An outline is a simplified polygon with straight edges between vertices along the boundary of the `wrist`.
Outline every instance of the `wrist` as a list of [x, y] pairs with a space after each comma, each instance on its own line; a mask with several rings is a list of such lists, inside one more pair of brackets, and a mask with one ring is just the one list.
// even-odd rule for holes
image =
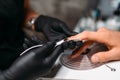
[[26, 26], [26, 27], [30, 29], [35, 30], [35, 26], [34, 25], [36, 18], [37, 17], [32, 17], [27, 21]]
[[35, 29], [34, 24], [34, 23], [39, 15], [38, 13], [34, 12], [30, 12], [26, 14], [24, 26], [27, 28], [34, 30]]

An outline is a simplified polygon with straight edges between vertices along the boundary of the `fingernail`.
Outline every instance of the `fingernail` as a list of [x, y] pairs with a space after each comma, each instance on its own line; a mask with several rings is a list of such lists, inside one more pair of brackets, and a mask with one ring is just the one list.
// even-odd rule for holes
[[97, 56], [93, 56], [92, 58], [92, 62], [95, 63], [99, 63], [99, 58]]

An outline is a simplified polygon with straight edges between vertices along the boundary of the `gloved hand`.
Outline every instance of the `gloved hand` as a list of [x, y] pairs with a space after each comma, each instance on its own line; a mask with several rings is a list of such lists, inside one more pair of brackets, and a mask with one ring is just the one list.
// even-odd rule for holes
[[38, 32], [38, 33], [35, 31], [25, 28], [23, 29], [25, 34], [24, 44], [23, 45], [24, 49], [26, 49], [33, 46], [40, 44], [46, 43], [47, 41], [47, 40], [43, 34], [44, 33]]
[[45, 36], [46, 36], [49, 41], [58, 41], [64, 38], [75, 35], [76, 34], [78, 34], [69, 29], [67, 25], [63, 22], [55, 18], [50, 17], [42, 15], [38, 17], [35, 22], [34, 27], [35, 25], [35, 30], [39, 32], [43, 32]]
[[30, 37], [25, 37], [23, 46], [25, 50], [26, 49], [28, 48], [36, 45], [46, 43], [40, 39], [36, 36], [32, 36]]
[[3, 72], [0, 76], [0, 80], [31, 80], [37, 77], [38, 76], [44, 75], [45, 74], [51, 69], [59, 55], [60, 55], [61, 51], [62, 53], [64, 49], [61, 48], [63, 48], [62, 45], [61, 45], [57, 47], [55, 47], [55, 42], [49, 42], [44, 45], [40, 47], [33, 48], [32, 50], [26, 52], [17, 59], [9, 69]]

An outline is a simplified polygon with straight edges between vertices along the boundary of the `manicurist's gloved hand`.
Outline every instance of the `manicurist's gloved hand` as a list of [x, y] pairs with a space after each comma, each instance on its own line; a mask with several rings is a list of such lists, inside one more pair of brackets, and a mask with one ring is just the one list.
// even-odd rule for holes
[[75, 35], [76, 34], [78, 34], [69, 29], [67, 25], [63, 22], [55, 18], [50, 17], [42, 15], [40, 15], [36, 20], [34, 26], [35, 26], [35, 30], [39, 32], [43, 32], [44, 34], [48, 39], [48, 40], [53, 41], [54, 39], [54, 41], [63, 39], [64, 38]]
[[29, 37], [25, 37], [23, 46], [25, 50], [26, 49], [28, 48], [36, 45], [45, 43], [45, 42], [41, 40], [41, 39], [36, 36], [33, 36]]
[[47, 42], [47, 40], [43, 33], [39, 32], [37, 32], [33, 30], [26, 28], [24, 28], [25, 35], [24, 44], [23, 43], [24, 49], [26, 49], [33, 46], [40, 44], [43, 44]]
[[56, 47], [55, 48], [56, 43], [54, 42], [49, 42], [47, 43], [42, 46], [36, 47], [32, 49], [29, 51], [25, 51], [24, 54], [21, 55], [12, 65], [8, 70], [2, 72], [0, 76], [0, 80], [30, 80], [34, 79], [39, 76], [41, 76], [47, 74], [47, 72], [51, 69], [59, 55], [60, 55], [61, 51], [62, 53], [64, 49], [63, 49], [62, 45], [60, 45]]

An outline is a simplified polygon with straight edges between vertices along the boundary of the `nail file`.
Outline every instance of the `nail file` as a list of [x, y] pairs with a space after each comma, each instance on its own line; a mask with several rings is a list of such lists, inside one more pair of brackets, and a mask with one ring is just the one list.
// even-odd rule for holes
[[[27, 49], [23, 52], [20, 54], [20, 56], [29, 51], [32, 49], [43, 46], [43, 44], [38, 44], [40, 45], [36, 45], [31, 47]], [[58, 41], [55, 46], [56, 47], [60, 45], [66, 41], [66, 39], [64, 39], [59, 41]]]
[[66, 41], [65, 39], [58, 41], [55, 46], [55, 47], [60, 45]]

